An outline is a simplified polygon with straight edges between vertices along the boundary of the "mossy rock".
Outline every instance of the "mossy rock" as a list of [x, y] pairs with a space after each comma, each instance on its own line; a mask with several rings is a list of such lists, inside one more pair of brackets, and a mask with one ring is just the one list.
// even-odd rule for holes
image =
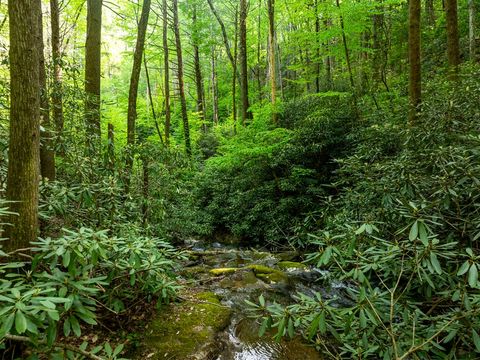
[[275, 283], [285, 281], [289, 280], [288, 279], [287, 275], [283, 272], [279, 270], [275, 269], [262, 265], [255, 264], [247, 265], [247, 268], [252, 269], [256, 277], [266, 282], [270, 283], [275, 282]]
[[216, 334], [228, 326], [231, 314], [231, 310], [221, 304], [217, 296], [210, 292], [202, 292], [193, 295], [189, 294], [187, 300], [180, 304], [173, 304], [163, 308], [156, 319], [152, 321], [145, 335], [145, 345], [150, 359], [166, 359], [189, 360], [198, 359], [200, 353], [209, 353], [205, 356], [213, 356], [216, 350], [220, 351], [215, 340]]
[[298, 258], [299, 257], [299, 253], [296, 251], [285, 251], [287, 252], [278, 253], [274, 255], [279, 259], [283, 261], [292, 261]]
[[284, 270], [293, 269], [305, 269], [308, 267], [304, 264], [299, 262], [287, 261], [282, 261], [276, 264], [280, 269]]
[[211, 269], [209, 273], [215, 276], [227, 275], [235, 273], [238, 269], [239, 268], [217, 268], [215, 269]]

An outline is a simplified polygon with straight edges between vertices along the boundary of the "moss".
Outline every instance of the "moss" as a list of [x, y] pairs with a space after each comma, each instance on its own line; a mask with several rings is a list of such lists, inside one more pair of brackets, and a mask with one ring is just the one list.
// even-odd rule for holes
[[163, 309], [156, 319], [152, 322], [146, 335], [145, 344], [149, 352], [154, 354], [152, 359], [192, 359], [197, 352], [214, 343], [215, 334], [228, 326], [231, 313], [229, 308], [222, 306], [218, 298], [214, 293], [208, 292], [203, 292], [197, 294], [191, 295], [189, 299], [180, 304], [171, 305]]
[[211, 269], [209, 273], [215, 276], [218, 276], [231, 274], [237, 271], [239, 269], [235, 268], [215, 268], [217, 269]]
[[256, 277], [260, 279], [269, 283], [274, 282], [276, 282], [287, 281], [287, 277], [282, 271], [268, 267], [263, 265], [251, 264], [246, 267], [252, 269]]
[[270, 274], [276, 272], [278, 272], [278, 270], [262, 265], [256, 264], [251, 264], [245, 267], [253, 270], [255, 274]]
[[280, 269], [284, 270], [293, 269], [305, 269], [308, 267], [304, 264], [299, 262], [287, 261], [282, 261], [277, 264], [277, 265]]

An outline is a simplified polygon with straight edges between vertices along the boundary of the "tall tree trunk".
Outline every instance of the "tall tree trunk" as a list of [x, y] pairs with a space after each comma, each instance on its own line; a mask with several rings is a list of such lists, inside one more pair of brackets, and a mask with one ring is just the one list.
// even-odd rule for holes
[[236, 68], [237, 70], [238, 50], [238, 4], [235, 10], [234, 27], [235, 25], [234, 44], [234, 64], [232, 74], [233, 72], [232, 83], [232, 109], [233, 129], [235, 135], [237, 132], [237, 108], [236, 97], [237, 93], [236, 89], [237, 79], [237, 73]]
[[409, 62], [410, 67], [409, 76], [409, 121], [411, 125], [415, 122], [421, 101], [421, 29], [420, 25], [421, 15], [421, 9], [420, 0], [409, 0]]
[[[342, 40], [344, 48], [348, 72], [349, 76], [350, 84], [352, 90], [353, 100], [353, 105], [356, 116], [358, 117], [359, 113], [357, 101], [357, 93], [354, 81], [353, 72], [351, 64], [350, 53], [347, 42], [343, 17], [340, 13], [340, 24], [342, 36]], [[336, 0], [336, 5], [340, 10], [340, 4], [339, 0]]]
[[315, 25], [316, 45], [316, 77], [315, 81], [316, 87], [316, 92], [319, 93], [320, 91], [320, 76], [321, 70], [320, 49], [320, 39], [319, 41], [320, 33], [320, 18], [318, 12], [318, 0], [315, 0], [314, 3]]
[[197, 111], [203, 124], [202, 125], [203, 131], [206, 132], [207, 128], [205, 121], [204, 97], [204, 93], [203, 76], [202, 76], [199, 50], [199, 44], [200, 40], [197, 28], [197, 9], [196, 4], [194, 4], [192, 20], [193, 20], [193, 41], [194, 59], [195, 79], [197, 95]]
[[475, 27], [476, 9], [475, 0], [469, 0], [468, 4], [469, 22], [469, 54], [471, 62], [476, 60], [476, 41], [475, 34], [476, 30]]
[[168, 37], [168, 13], [167, 0], [163, 0], [162, 6], [163, 10], [163, 38], [164, 66], [164, 81], [165, 103], [165, 143], [166, 147], [169, 147], [170, 141], [170, 127], [171, 119], [170, 96], [170, 72], [169, 56]]
[[218, 101], [218, 95], [216, 67], [216, 59], [215, 48], [216, 47], [212, 46], [211, 51], [211, 77], [212, 96], [213, 118], [213, 122], [216, 126], [217, 125], [219, 120]]
[[101, 40], [102, 18], [102, 4], [103, 0], [87, 0], [87, 32], [85, 48], [85, 91], [86, 95], [85, 110], [85, 114], [87, 130], [86, 134], [87, 138], [86, 142], [90, 149], [95, 151], [100, 139], [101, 132], [100, 123], [100, 88], [101, 66]]
[[47, 87], [47, 78], [45, 64], [43, 29], [43, 22], [42, 9], [38, 10], [37, 29], [37, 49], [39, 57], [39, 79], [41, 95], [40, 94], [41, 107], [40, 122], [43, 129], [41, 132], [40, 158], [41, 170], [41, 176], [50, 180], [55, 180], [55, 155], [53, 145], [51, 128], [49, 99]]
[[429, 26], [435, 26], [436, 18], [435, 13], [434, 0], [425, 0], [425, 11], [427, 19], [427, 22]]
[[[257, 25], [257, 70], [256, 74], [258, 91], [258, 101], [262, 103], [263, 96], [262, 91], [261, 70], [261, 47], [262, 43], [261, 36], [261, 13], [260, 10], [258, 14]], [[261, 7], [262, 3], [262, 0], [259, 0], [259, 2], [258, 6]], [[238, 23], [236, 26], [238, 27]]]
[[274, 124], [277, 124], [276, 99], [276, 72], [275, 49], [276, 49], [275, 42], [275, 0], [267, 0], [268, 15], [269, 21], [269, 59], [270, 77], [271, 93], [272, 115], [272, 120]]
[[143, 56], [144, 52], [146, 32], [148, 24], [151, 2], [151, 0], [144, 0], [143, 3], [141, 16], [138, 25], [138, 32], [135, 50], [134, 53], [133, 64], [130, 82], [128, 105], [127, 134], [127, 146], [128, 150], [126, 160], [126, 189], [128, 190], [130, 183], [130, 178], [133, 165], [133, 151], [135, 146], [135, 142], [137, 111], [137, 103], [138, 89]]
[[[63, 102], [62, 73], [62, 57], [60, 39], [60, 12], [58, 0], [50, 0], [51, 20], [51, 42], [52, 50], [53, 72], [53, 89], [51, 99], [53, 111], [53, 121], [55, 125], [55, 129], [57, 133], [57, 137], [61, 137], [62, 135], [64, 125]], [[61, 154], [64, 151], [60, 151]]]
[[248, 119], [252, 119], [253, 117], [251, 112], [249, 109], [248, 86], [248, 67], [247, 44], [247, 28], [246, 24], [248, 8], [247, 10], [247, 0], [240, 0], [239, 35], [240, 39], [239, 50], [240, 65], [241, 93], [242, 110], [241, 112], [242, 124], [245, 126]]
[[40, 105], [39, 58], [37, 42], [37, 26], [41, 4], [41, 0], [9, 0], [8, 9], [10, 28], [10, 48], [9, 52], [10, 70], [10, 133], [8, 173], [6, 194], [7, 200], [12, 201], [10, 210], [18, 214], [10, 217], [7, 221], [12, 225], [6, 229], [5, 236], [10, 239], [4, 244], [6, 252], [21, 248], [29, 247], [29, 243], [37, 239], [38, 225], [39, 173], [40, 167], [39, 158], [40, 134], [39, 129]]
[[[333, 86], [332, 67], [332, 57], [331, 55], [327, 55], [325, 59], [326, 74], [327, 90], [333, 90]], [[331, 25], [331, 20], [327, 18], [324, 21], [324, 25], [326, 30], [328, 30]], [[330, 44], [329, 40], [326, 40], [327, 53], [328, 51], [329, 53]]]
[[460, 53], [459, 40], [458, 25], [457, 4], [457, 0], [446, 0], [445, 3], [446, 20], [447, 36], [447, 54], [449, 66], [455, 71], [456, 71], [460, 62]]
[[192, 151], [191, 148], [190, 133], [188, 116], [184, 85], [184, 80], [183, 63], [181, 41], [179, 25], [178, 12], [178, 0], [173, 0], [173, 13], [174, 27], [176, 47], [178, 72], [179, 93], [180, 97], [181, 105], [181, 111], [183, 123], [186, 152], [188, 156], [191, 156]]
[[157, 133], [159, 137], [159, 139], [162, 145], [165, 145], [161, 131], [158, 122], [156, 113], [152, 94], [152, 90], [147, 62], [145, 52], [144, 55], [144, 65], [147, 84], [147, 88], [148, 98], [151, 107], [152, 115]]

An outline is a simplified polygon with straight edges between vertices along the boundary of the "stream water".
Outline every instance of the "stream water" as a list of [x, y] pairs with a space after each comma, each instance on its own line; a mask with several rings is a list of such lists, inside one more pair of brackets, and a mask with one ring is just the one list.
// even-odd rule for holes
[[[258, 302], [258, 297], [261, 293], [269, 301], [275, 301], [282, 304], [288, 304], [294, 301], [292, 296], [299, 292], [312, 295], [316, 292], [320, 292], [325, 296], [333, 296], [332, 292], [342, 292], [342, 286], [326, 286], [329, 274], [293, 261], [297, 259], [297, 253], [284, 253], [276, 254], [223, 246], [217, 243], [208, 246], [200, 242], [190, 242], [186, 244], [195, 255], [191, 261], [185, 265], [184, 271], [195, 279], [196, 283], [218, 295], [223, 305], [230, 307], [233, 315], [229, 326], [221, 333], [216, 335], [220, 351], [214, 360], [315, 360], [323, 357], [311, 346], [304, 342], [302, 338], [285, 339], [279, 342], [273, 340], [271, 334], [262, 337], [258, 337], [259, 323], [249, 317], [248, 306], [244, 300]], [[216, 277], [212, 275], [211, 269], [228, 269], [237, 269], [225, 274], [221, 273]], [[274, 269], [275, 273], [271, 275], [255, 271], [257, 266], [261, 270]]]

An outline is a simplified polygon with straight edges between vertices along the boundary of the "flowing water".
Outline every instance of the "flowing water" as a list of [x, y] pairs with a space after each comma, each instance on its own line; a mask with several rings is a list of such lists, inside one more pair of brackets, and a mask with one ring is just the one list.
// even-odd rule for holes
[[[314, 360], [322, 358], [319, 352], [309, 345], [301, 338], [285, 339], [279, 342], [272, 339], [272, 334], [267, 334], [260, 338], [258, 334], [259, 326], [258, 322], [250, 318], [245, 300], [258, 303], [258, 297], [261, 293], [269, 302], [275, 301], [284, 305], [294, 302], [292, 296], [299, 292], [311, 295], [318, 291], [327, 297], [333, 296], [332, 292], [342, 293], [342, 285], [334, 286], [325, 286], [329, 282], [328, 273], [296, 263], [289, 261], [296, 259], [297, 254], [291, 253], [273, 254], [273, 253], [224, 247], [218, 243], [207, 246], [199, 242], [186, 243], [194, 254], [195, 261], [185, 264], [185, 272], [193, 276], [196, 282], [204, 288], [217, 294], [223, 305], [230, 307], [233, 313], [230, 325], [221, 333], [217, 335], [219, 355], [215, 355], [215, 360]], [[277, 277], [263, 274], [257, 274], [254, 269], [256, 265], [282, 271], [276, 273]], [[236, 271], [216, 277], [212, 276], [210, 270], [223, 268], [237, 269]]]

